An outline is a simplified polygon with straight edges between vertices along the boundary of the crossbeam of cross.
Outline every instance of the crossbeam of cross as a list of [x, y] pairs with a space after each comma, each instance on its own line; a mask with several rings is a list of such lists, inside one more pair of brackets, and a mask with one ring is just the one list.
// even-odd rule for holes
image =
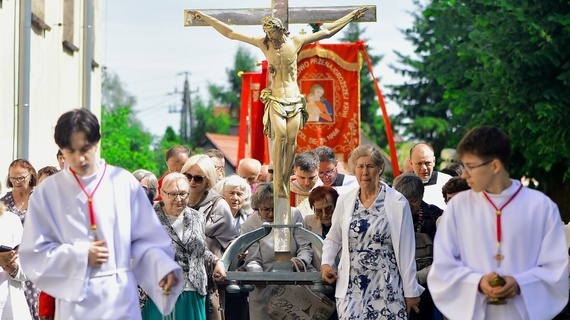
[[[286, 28], [291, 24], [325, 23], [334, 21], [356, 9], [365, 5], [357, 6], [314, 7], [289, 7], [288, 0], [277, 0], [274, 4], [274, 8], [248, 8], [226, 9], [200, 9], [200, 11], [212, 16], [221, 21], [231, 25], [260, 25], [261, 19], [272, 14], [283, 22]], [[204, 21], [192, 19], [188, 9], [184, 11], [184, 22], [185, 26], [208, 26]], [[376, 6], [366, 6], [370, 8], [365, 15], [354, 22], [376, 22]]]

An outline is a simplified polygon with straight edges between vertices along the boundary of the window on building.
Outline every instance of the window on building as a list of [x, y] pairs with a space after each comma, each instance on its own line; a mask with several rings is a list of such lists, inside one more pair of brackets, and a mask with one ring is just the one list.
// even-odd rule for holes
[[45, 0], [32, 0], [32, 23], [33, 27], [37, 29], [39, 31], [50, 31], [51, 27], [45, 22]]
[[75, 45], [74, 38], [74, 30], [75, 24], [74, 26], [75, 16], [75, 5], [74, 7], [75, 0], [64, 0], [63, 5], [63, 40], [62, 42], [64, 50], [72, 54], [80, 49]]

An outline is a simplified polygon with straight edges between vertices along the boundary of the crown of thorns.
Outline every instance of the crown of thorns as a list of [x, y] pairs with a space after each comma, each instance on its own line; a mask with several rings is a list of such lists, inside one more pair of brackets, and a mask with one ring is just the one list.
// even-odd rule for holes
[[285, 32], [285, 28], [282, 22], [279, 18], [269, 16], [265, 16], [261, 21], [263, 29], [277, 28], [278, 29]]

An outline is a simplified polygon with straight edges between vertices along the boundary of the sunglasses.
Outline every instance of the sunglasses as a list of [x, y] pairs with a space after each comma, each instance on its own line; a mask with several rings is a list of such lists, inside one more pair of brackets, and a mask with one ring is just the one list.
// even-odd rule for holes
[[204, 181], [205, 177], [203, 176], [197, 175], [193, 175], [188, 173], [184, 173], [184, 174], [188, 179], [189, 182], [193, 180], [194, 180], [195, 183], [200, 184]]

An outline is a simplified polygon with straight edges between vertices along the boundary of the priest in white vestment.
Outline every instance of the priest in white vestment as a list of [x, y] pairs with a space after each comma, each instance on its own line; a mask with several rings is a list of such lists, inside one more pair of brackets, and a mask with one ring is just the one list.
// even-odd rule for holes
[[[449, 319], [552, 319], [563, 309], [568, 300], [568, 257], [562, 221], [557, 206], [546, 196], [538, 191], [522, 187], [520, 181], [510, 179], [504, 163], [508, 163], [510, 144], [507, 136], [501, 131], [492, 127], [480, 127], [473, 130], [462, 139], [457, 149], [465, 168], [463, 175], [472, 189], [458, 193], [449, 202], [439, 224], [434, 243], [434, 260], [428, 276], [427, 283], [436, 306]], [[507, 283], [495, 287], [492, 279], [499, 274]], [[498, 305], [488, 303], [490, 298], [502, 298], [507, 303]]]
[[[26, 275], [41, 290], [56, 298], [55, 319], [75, 319], [141, 319], [137, 284], [150, 296], [164, 314], [168, 314], [172, 309], [181, 290], [181, 268], [173, 259], [174, 253], [170, 238], [164, 230], [138, 181], [126, 170], [106, 164], [104, 160], [96, 158], [100, 137], [98, 120], [88, 109], [75, 109], [61, 116], [55, 129], [55, 139], [66, 160], [65, 168], [60, 172], [47, 178], [34, 192], [30, 201], [19, 252], [22, 268]], [[171, 295], [165, 295], [163, 291], [171, 291]], [[94, 233], [92, 226], [97, 226]]]

